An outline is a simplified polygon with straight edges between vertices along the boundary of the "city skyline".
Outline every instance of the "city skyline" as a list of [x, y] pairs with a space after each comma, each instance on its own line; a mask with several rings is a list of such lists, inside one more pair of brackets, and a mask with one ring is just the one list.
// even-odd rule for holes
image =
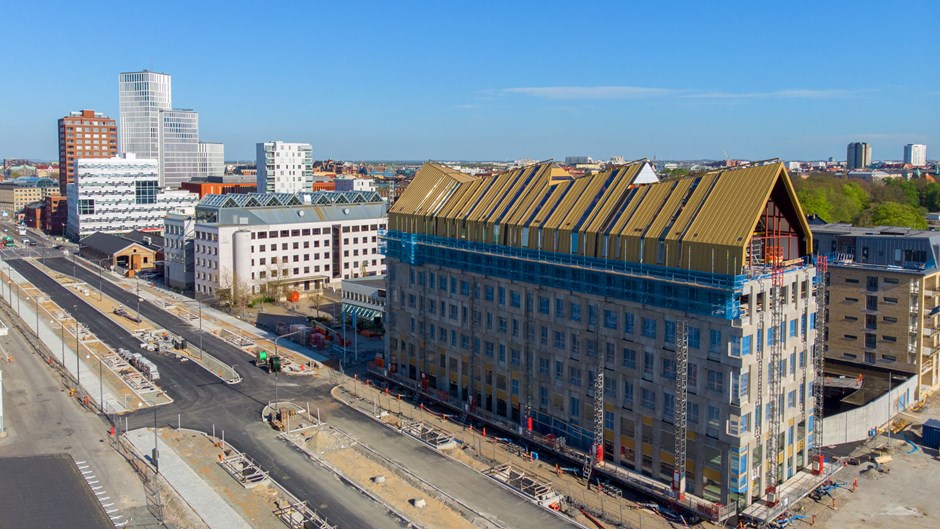
[[[0, 130], [0, 156], [54, 160], [57, 151], [55, 120], [75, 109], [92, 108], [111, 116], [119, 115], [116, 80], [120, 72], [147, 69], [171, 74], [187, 105], [200, 110], [201, 135], [226, 144], [227, 159], [253, 160], [255, 144], [273, 138], [312, 144], [318, 159], [560, 159], [568, 155], [670, 159], [729, 158], [841, 159], [849, 142], [869, 142], [874, 159], [901, 160], [905, 144], [938, 144], [940, 128], [929, 111], [940, 101], [940, 75], [928, 69], [929, 61], [940, 49], [937, 39], [915, 27], [897, 29], [905, 38], [864, 38], [864, 30], [896, 17], [895, 5], [835, 3], [811, 8], [776, 5], [772, 8], [728, 3], [703, 5], [676, 2], [664, 7], [602, 3], [572, 9], [569, 4], [443, 6], [421, 3], [359, 7], [297, 4], [257, 13], [248, 3], [221, 11], [198, 5], [193, 17], [179, 17], [173, 4], [156, 14], [142, 6], [108, 3], [89, 10], [66, 3], [55, 7], [63, 21], [119, 27], [124, 20], [135, 20], [137, 37], [97, 57], [103, 40], [76, 41], [68, 53], [92, 59], [63, 63], [57, 47], [32, 37], [41, 9], [20, 3], [8, 9], [10, 40], [31, 44], [1, 60], [9, 79], [0, 88], [5, 113], [17, 127]], [[928, 20], [940, 10], [934, 3], [916, 2], [912, 6]], [[851, 57], [855, 57], [862, 75], [845, 75]], [[41, 81], [44, 77], [68, 80], [64, 90], [61, 82]]]

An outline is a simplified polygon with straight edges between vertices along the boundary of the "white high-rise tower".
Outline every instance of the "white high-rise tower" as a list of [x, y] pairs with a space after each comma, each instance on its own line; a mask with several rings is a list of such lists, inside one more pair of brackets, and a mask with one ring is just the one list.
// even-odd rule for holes
[[312, 145], [304, 143], [289, 143], [278, 141], [257, 144], [257, 191], [263, 193], [296, 193], [312, 190]]
[[904, 146], [904, 163], [909, 164], [915, 167], [921, 167], [926, 165], [926, 144], [909, 144]]
[[144, 70], [139, 72], [124, 72], [119, 75], [119, 96], [120, 107], [119, 130], [119, 145], [121, 153], [133, 153], [139, 159], [160, 159], [160, 132], [162, 125], [160, 111], [172, 109], [171, 84], [171, 75]]

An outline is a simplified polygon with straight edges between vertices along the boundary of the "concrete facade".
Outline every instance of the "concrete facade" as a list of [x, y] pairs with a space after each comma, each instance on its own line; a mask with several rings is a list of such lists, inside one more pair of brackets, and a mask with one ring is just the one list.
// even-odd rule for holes
[[257, 143], [257, 191], [261, 193], [296, 193], [312, 191], [312, 166], [313, 162], [311, 145], [304, 143], [290, 143], [279, 141]]
[[[328, 284], [352, 277], [379, 275], [385, 271], [384, 257], [378, 253], [378, 234], [386, 225], [384, 205], [375, 193], [303, 193], [295, 195], [284, 194], [208, 195], [197, 207], [194, 231], [195, 287], [197, 295], [214, 295], [217, 289], [242, 288], [251, 295], [276, 290], [276, 296], [284, 296], [288, 291], [295, 290], [306, 296]], [[242, 251], [237, 251], [239, 241], [245, 245]], [[241, 232], [246, 236], [236, 238], [236, 232]]]
[[188, 292], [194, 290], [194, 245], [195, 221], [193, 216], [173, 213], [168, 213], [164, 219], [164, 238], [165, 242], [164, 255], [164, 276], [167, 286]]

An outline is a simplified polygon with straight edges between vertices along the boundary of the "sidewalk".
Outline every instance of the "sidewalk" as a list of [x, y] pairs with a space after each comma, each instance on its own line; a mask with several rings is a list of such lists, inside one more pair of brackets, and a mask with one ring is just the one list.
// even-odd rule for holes
[[[240, 515], [214, 490], [168, 445], [160, 438], [158, 442], [159, 458], [159, 472], [201, 519], [212, 529], [251, 529], [251, 525]], [[154, 433], [152, 429], [137, 429], [124, 434], [140, 453], [146, 455], [148, 460], [153, 447]]]
[[[107, 381], [103, 386], [100, 378], [97, 357], [83, 358], [89, 355], [87, 341], [83, 340], [79, 347], [85, 346], [84, 354], [77, 354], [75, 347], [75, 329], [66, 325], [60, 320], [54, 320], [42, 304], [38, 320], [36, 313], [36, 301], [33, 296], [27, 296], [21, 291], [23, 283], [27, 283], [26, 279], [15, 270], [10, 268], [13, 284], [8, 283], [7, 268], [3, 266], [0, 275], [3, 301], [15, 311], [19, 310], [20, 319], [25, 323], [27, 327], [35, 332], [37, 320], [39, 324], [38, 339], [44, 343], [56, 359], [71, 375], [81, 381], [81, 386], [90, 397], [97, 401], [103, 397], [103, 408], [110, 413], [121, 413], [127, 410], [122, 392], [116, 391]], [[86, 329], [82, 334], [89, 335]], [[112, 374], [109, 368], [107, 373]]]

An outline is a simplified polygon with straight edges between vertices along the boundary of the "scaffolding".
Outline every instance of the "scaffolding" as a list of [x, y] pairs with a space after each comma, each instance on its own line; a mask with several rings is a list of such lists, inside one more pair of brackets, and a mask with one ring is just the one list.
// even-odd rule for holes
[[784, 327], [783, 308], [785, 297], [783, 292], [784, 278], [783, 268], [775, 267], [772, 274], [771, 297], [771, 330], [772, 334], [768, 375], [768, 415], [767, 458], [770, 463], [767, 474], [768, 485], [766, 489], [768, 502], [772, 505], [777, 502], [778, 466], [778, 460], [780, 453], [780, 441], [782, 412], [781, 408], [782, 388], [781, 380], [784, 374], [780, 369], [780, 365], [783, 354], [783, 341]]
[[683, 500], [685, 493], [687, 425], [687, 412], [686, 408], [688, 385], [688, 338], [686, 320], [679, 320], [676, 324], [676, 385], [675, 408], [675, 457], [673, 490], [678, 500]]
[[814, 372], [813, 391], [814, 407], [812, 432], [813, 436], [812, 451], [812, 458], [814, 469], [817, 473], [822, 471], [823, 467], [822, 460], [824, 388], [824, 365], [826, 337], [827, 333], [826, 314], [828, 303], [827, 276], [828, 268], [828, 260], [826, 256], [818, 256], [816, 267], [816, 276], [818, 280], [816, 284], [817, 309], [815, 317], [815, 326], [816, 332], [813, 359]]
[[534, 339], [534, 325], [532, 322], [532, 313], [534, 300], [531, 292], [526, 292], [525, 298], [524, 347], [525, 377], [525, 398], [522, 415], [523, 427], [528, 430], [532, 429], [531, 421], [533, 402], [533, 397], [532, 393], [533, 387], [534, 372], [532, 342]]

